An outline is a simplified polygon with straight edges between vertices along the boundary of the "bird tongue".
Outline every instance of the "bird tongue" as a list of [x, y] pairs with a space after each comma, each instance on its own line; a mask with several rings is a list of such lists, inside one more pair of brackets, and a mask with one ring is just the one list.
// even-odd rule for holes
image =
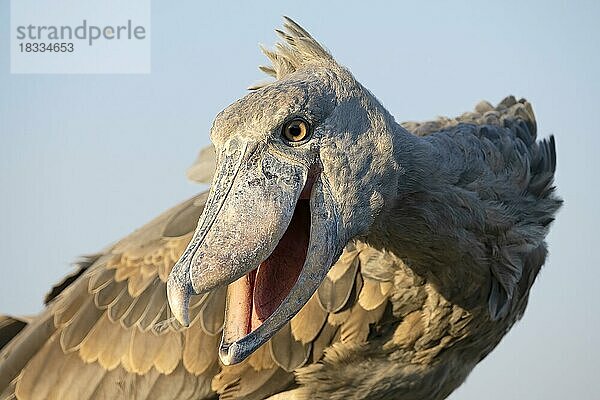
[[286, 231], [271, 255], [254, 270], [229, 285], [225, 321], [224, 334], [229, 343], [237, 340], [258, 328], [277, 308], [283, 301], [297, 281], [305, 261], [309, 243], [310, 225], [310, 209], [308, 200], [301, 199], [296, 206], [292, 219]]

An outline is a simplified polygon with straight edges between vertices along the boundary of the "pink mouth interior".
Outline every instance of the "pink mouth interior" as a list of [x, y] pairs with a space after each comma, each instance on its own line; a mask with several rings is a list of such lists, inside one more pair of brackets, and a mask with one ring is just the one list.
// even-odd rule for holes
[[271, 255], [255, 269], [230, 285], [229, 292], [229, 304], [235, 310], [228, 310], [226, 318], [227, 331], [234, 332], [234, 337], [229, 337], [229, 340], [237, 340], [257, 329], [281, 304], [296, 283], [306, 259], [310, 234], [310, 216], [309, 191], [307, 195], [303, 192], [296, 205], [292, 219], [286, 231]]

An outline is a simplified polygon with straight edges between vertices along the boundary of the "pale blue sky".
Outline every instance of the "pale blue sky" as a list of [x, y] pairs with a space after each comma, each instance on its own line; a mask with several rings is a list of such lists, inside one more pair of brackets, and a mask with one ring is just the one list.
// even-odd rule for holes
[[147, 75], [11, 75], [8, 53], [9, 1], [0, 0], [0, 272], [0, 312], [19, 314], [39, 311], [44, 292], [68, 270], [68, 264], [79, 255], [94, 252], [128, 233], [157, 214], [202, 189], [185, 181], [184, 171], [208, 140], [207, 133], [215, 113], [245, 93], [244, 87], [264, 78], [255, 66], [265, 62], [256, 43], [272, 44], [284, 13], [298, 20], [367, 86], [400, 121], [458, 114], [472, 108], [481, 98], [496, 102], [508, 94], [529, 98], [536, 110], [540, 135], [556, 134], [558, 158], [557, 187], [566, 202], [550, 234], [550, 258], [534, 287], [526, 316], [478, 367], [451, 399], [595, 399], [600, 391], [597, 375], [600, 355], [599, 271], [593, 250], [598, 244], [598, 184], [600, 137], [596, 124], [600, 107], [600, 3], [596, 1], [476, 2], [325, 2], [319, 1], [251, 3], [214, 2], [205, 6], [196, 1], [152, 2], [152, 73]]

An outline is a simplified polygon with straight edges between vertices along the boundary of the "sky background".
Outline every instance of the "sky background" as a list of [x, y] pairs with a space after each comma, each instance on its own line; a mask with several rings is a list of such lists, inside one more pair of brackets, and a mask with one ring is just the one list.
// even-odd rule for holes
[[550, 257], [533, 288], [527, 313], [495, 350], [475, 370], [451, 399], [596, 399], [600, 390], [598, 375], [600, 317], [598, 287], [600, 275], [595, 249], [598, 245], [600, 140], [597, 123], [600, 106], [600, 1], [578, 1], [426, 2], [276, 2], [152, 2], [152, 73], [145, 75], [11, 75], [9, 56], [9, 1], [0, 0], [0, 313], [33, 314], [40, 310], [44, 293], [69, 270], [69, 263], [79, 255], [94, 252], [127, 234], [171, 206], [204, 189], [185, 180], [184, 173], [202, 147], [208, 143], [208, 131], [215, 114], [242, 95], [249, 85], [265, 78], [255, 67], [266, 63], [256, 43], [272, 45], [283, 14], [295, 18], [384, 103], [398, 121], [427, 119], [441, 115], [453, 116], [471, 109], [481, 98], [496, 103], [509, 94], [527, 98], [534, 106], [540, 136], [556, 135], [558, 159], [556, 183], [565, 203], [549, 235]]

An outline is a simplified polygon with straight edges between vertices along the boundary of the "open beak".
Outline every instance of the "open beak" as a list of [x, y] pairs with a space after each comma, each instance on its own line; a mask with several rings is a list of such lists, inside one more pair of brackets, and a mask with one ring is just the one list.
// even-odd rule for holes
[[268, 340], [302, 308], [316, 290], [332, 265], [341, 253], [344, 244], [340, 237], [337, 210], [318, 168], [293, 161], [265, 146], [249, 146], [247, 142], [232, 138], [221, 151], [213, 184], [203, 213], [191, 241], [169, 276], [167, 288], [169, 304], [175, 317], [184, 325], [189, 325], [188, 307], [191, 295], [204, 293], [228, 284], [225, 321], [219, 354], [222, 362], [227, 365], [241, 362]]

